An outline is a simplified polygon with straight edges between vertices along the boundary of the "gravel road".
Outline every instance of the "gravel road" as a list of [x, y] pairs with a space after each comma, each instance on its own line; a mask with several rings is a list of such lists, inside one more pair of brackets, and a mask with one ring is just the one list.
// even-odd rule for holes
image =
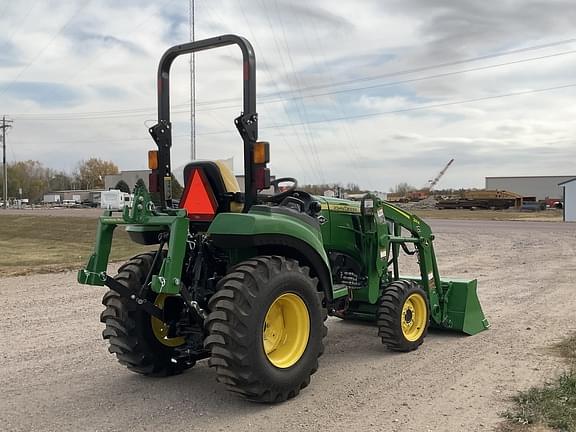
[[215, 373], [203, 362], [181, 376], [159, 379], [136, 376], [117, 364], [100, 335], [102, 327], [98, 320], [103, 289], [77, 285], [73, 272], [0, 279], [1, 312], [0, 429], [4, 431], [245, 431], [350, 430], [377, 431], [490, 431], [499, 421], [498, 413], [505, 409], [511, 394], [558, 374], [562, 363], [546, 349], [576, 328], [575, 314], [576, 306], [576, 224], [530, 222], [448, 221], [432, 220], [437, 237], [436, 247], [442, 274], [479, 279], [479, 297], [493, 328], [473, 337], [433, 331], [418, 351], [402, 355], [385, 351], [372, 325], [328, 320], [327, 350], [309, 387], [295, 399], [276, 406], [255, 405], [237, 398], [215, 382]]

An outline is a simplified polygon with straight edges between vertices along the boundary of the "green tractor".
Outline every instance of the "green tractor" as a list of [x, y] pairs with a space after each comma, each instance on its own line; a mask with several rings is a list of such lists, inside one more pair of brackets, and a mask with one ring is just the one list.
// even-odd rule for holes
[[[172, 47], [163, 54], [158, 71], [158, 123], [149, 130], [159, 149], [149, 152], [149, 189], [136, 187], [133, 205], [121, 214], [106, 210], [99, 220], [95, 250], [85, 268], [78, 273], [79, 283], [110, 288], [103, 298], [103, 335], [119, 362], [134, 372], [150, 376], [166, 376], [180, 373], [206, 357], [215, 370], [218, 381], [247, 399], [259, 402], [280, 402], [295, 396], [308, 385], [324, 349], [327, 316], [375, 321], [384, 346], [396, 351], [412, 351], [422, 344], [429, 326], [475, 334], [489, 327], [476, 295], [476, 280], [442, 280], [439, 274], [430, 227], [419, 218], [370, 195], [358, 201], [314, 196], [298, 189], [295, 178], [269, 180], [269, 143], [258, 141], [258, 119], [256, 111], [255, 61], [252, 45], [242, 37], [226, 35]], [[245, 189], [242, 193], [232, 171], [219, 161], [193, 161], [184, 168], [185, 190], [179, 202], [172, 198], [171, 143], [169, 71], [176, 56], [236, 44], [243, 54], [243, 111], [234, 122], [243, 140]], [[133, 241], [145, 245], [154, 245], [154, 252], [138, 255], [121, 266], [114, 278], [106, 273], [114, 228], [123, 225]], [[418, 257], [419, 275], [410, 277], [401, 274], [398, 266], [401, 252]], [[155, 202], [151, 199], [152, 192], [161, 198]]]

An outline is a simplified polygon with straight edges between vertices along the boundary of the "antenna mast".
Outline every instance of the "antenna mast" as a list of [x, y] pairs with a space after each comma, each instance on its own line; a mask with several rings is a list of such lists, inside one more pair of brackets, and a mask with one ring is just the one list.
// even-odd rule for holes
[[[196, 90], [195, 87], [195, 53], [190, 54], [190, 79], [191, 113], [190, 119], [191, 125], [191, 159], [192, 161], [196, 159], [196, 126], [195, 103]], [[195, 41], [195, 0], [189, 0], [189, 37], [191, 42]]]

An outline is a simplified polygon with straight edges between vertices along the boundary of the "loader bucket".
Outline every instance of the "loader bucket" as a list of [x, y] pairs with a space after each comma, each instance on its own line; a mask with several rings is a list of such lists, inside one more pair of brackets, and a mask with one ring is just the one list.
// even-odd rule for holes
[[477, 279], [471, 280], [460, 280], [442, 281], [442, 285], [444, 289], [448, 289], [448, 297], [446, 319], [441, 327], [464, 332], [469, 335], [473, 335], [489, 328], [490, 326], [489, 322], [484, 315], [477, 294]]

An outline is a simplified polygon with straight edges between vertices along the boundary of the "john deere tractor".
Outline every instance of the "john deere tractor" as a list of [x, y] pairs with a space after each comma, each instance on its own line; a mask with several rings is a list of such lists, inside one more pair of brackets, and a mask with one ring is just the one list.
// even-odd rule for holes
[[[166, 376], [180, 373], [206, 358], [215, 371], [217, 379], [230, 390], [250, 400], [260, 402], [280, 402], [295, 396], [308, 385], [324, 349], [327, 316], [374, 321], [383, 344], [393, 351], [412, 351], [422, 344], [430, 326], [473, 335], [489, 327], [476, 295], [476, 280], [445, 280], [440, 277], [433, 246], [434, 235], [423, 220], [369, 194], [359, 201], [313, 196], [299, 189], [294, 178], [269, 179], [269, 143], [258, 140], [255, 61], [253, 48], [244, 37], [226, 35], [176, 46], [165, 51], [158, 68], [158, 123], [149, 130], [158, 148], [148, 154], [150, 170], [149, 188], [136, 187], [133, 205], [119, 213], [107, 211], [99, 218], [95, 250], [85, 268], [78, 272], [79, 283], [110, 288], [103, 298], [103, 335], [119, 362], [135, 373], [151, 376]], [[245, 189], [243, 193], [229, 167], [218, 161], [193, 161], [184, 168], [185, 189], [178, 203], [172, 196], [170, 97], [170, 67], [177, 56], [229, 45], [238, 45], [243, 55], [243, 110], [234, 122], [243, 141]], [[122, 265], [115, 277], [106, 273], [114, 229], [122, 225], [134, 242], [153, 246], [154, 251], [137, 256]], [[405, 277], [399, 270], [400, 254], [416, 255], [420, 274]]]

